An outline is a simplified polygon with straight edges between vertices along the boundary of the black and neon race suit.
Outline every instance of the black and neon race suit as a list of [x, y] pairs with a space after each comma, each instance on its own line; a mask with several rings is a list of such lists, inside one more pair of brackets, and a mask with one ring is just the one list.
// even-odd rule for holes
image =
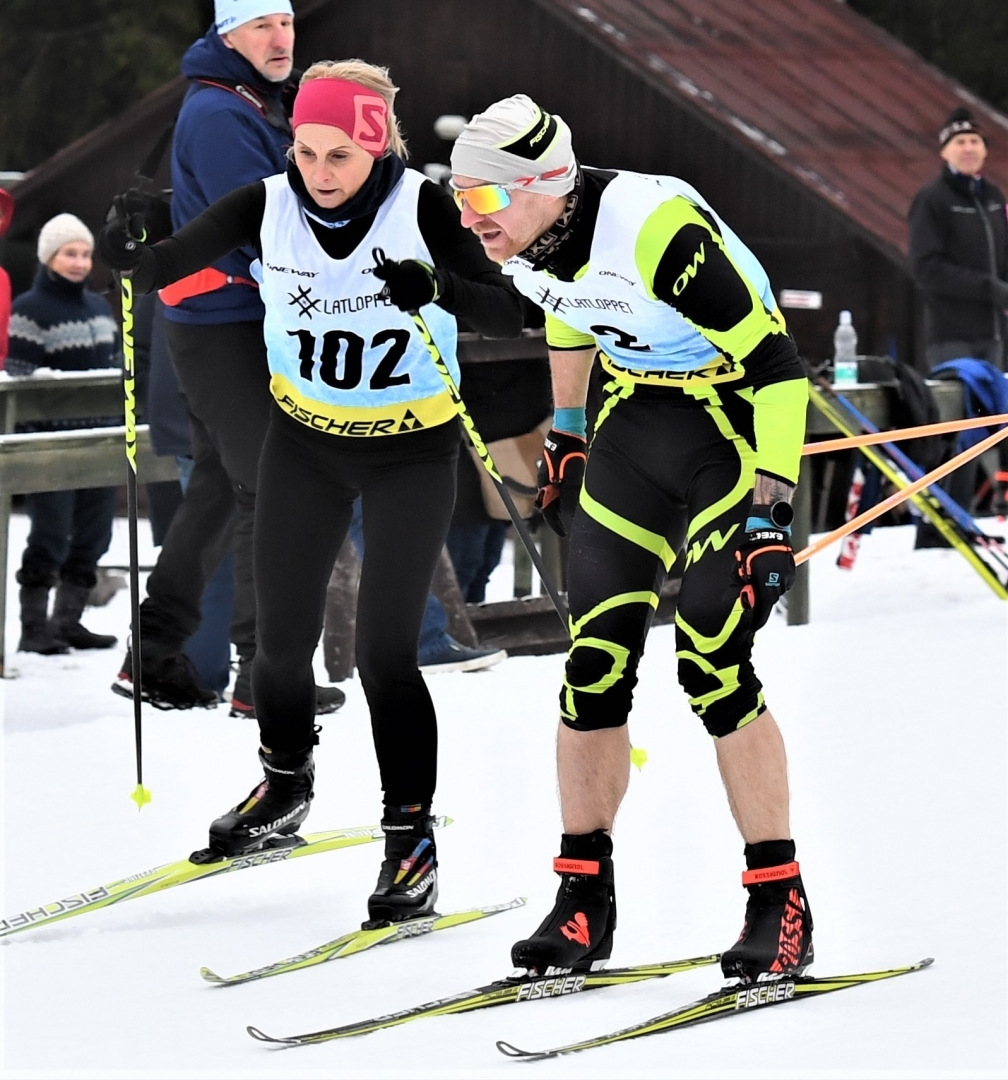
[[741, 602], [733, 551], [743, 536], [757, 470], [793, 485], [797, 482], [808, 394], [804, 371], [760, 263], [693, 188], [674, 178], [583, 168], [558, 226], [505, 267], [519, 289], [546, 311], [547, 341], [551, 351], [596, 348], [603, 371], [604, 399], [595, 424], [580, 502], [572, 527], [568, 571], [571, 645], [561, 697], [561, 718], [572, 729], [618, 727], [626, 723], [645, 640], [664, 580], [681, 550], [682, 579], [676, 616], [677, 676], [710, 735], [723, 737], [755, 719], [766, 707], [751, 661], [752, 614]]

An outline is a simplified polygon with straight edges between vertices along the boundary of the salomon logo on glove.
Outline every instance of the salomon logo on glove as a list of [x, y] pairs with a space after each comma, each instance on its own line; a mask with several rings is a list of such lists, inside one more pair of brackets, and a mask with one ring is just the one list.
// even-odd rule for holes
[[538, 492], [535, 504], [549, 527], [561, 537], [569, 535], [572, 521], [578, 502], [586, 464], [586, 439], [582, 436], [551, 429], [545, 437], [543, 455], [538, 467], [537, 480]]
[[751, 519], [744, 539], [735, 553], [736, 560], [735, 575], [741, 586], [741, 599], [744, 608], [752, 611], [752, 627], [753, 633], [764, 626], [774, 605], [795, 583], [796, 570], [789, 529], [778, 528], [767, 522], [766, 526], [754, 527]]

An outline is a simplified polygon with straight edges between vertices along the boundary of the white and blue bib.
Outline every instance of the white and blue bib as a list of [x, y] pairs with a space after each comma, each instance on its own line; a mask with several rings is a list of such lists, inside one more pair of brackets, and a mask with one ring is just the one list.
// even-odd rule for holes
[[[409, 168], [380, 208], [367, 235], [346, 259], [333, 259], [323, 250], [307, 222], [301, 203], [283, 173], [265, 179], [266, 203], [260, 235], [263, 258], [252, 263], [251, 274], [259, 282], [265, 309], [264, 334], [274, 398], [289, 415], [318, 431], [356, 437], [396, 434], [443, 424], [455, 415], [455, 407], [411, 317], [380, 296], [382, 281], [374, 277], [373, 248], [381, 247], [389, 259], [433, 261], [417, 225], [418, 193], [426, 178]], [[456, 358], [457, 327], [455, 318], [433, 303], [420, 310], [456, 382], [461, 378]]]

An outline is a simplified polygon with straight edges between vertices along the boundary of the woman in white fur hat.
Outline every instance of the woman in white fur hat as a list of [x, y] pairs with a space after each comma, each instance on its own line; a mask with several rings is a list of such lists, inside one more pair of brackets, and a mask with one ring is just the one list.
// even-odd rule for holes
[[[90, 633], [79, 621], [96, 578], [96, 564], [109, 546], [116, 499], [115, 487], [29, 494], [26, 501], [31, 527], [19, 574], [22, 632], [19, 649], [49, 655], [69, 652], [69, 648], [109, 648], [116, 644], [115, 636]], [[4, 369], [11, 375], [27, 375], [41, 368], [70, 371], [119, 366], [116, 325], [107, 301], [84, 287], [91, 269], [94, 238], [85, 223], [71, 213], [60, 213], [48, 221], [40, 232], [37, 249], [40, 266], [31, 290], [14, 299], [9, 329], [9, 355]], [[58, 587], [51, 620], [48, 616], [49, 592], [54, 585]], [[57, 426], [94, 426], [92, 419]]]

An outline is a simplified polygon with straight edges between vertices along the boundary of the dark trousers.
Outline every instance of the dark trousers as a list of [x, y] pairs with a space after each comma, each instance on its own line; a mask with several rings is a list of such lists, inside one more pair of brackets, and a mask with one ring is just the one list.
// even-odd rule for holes
[[356, 620], [356, 660], [368, 704], [385, 801], [397, 805], [431, 802], [436, 782], [437, 734], [435, 710], [417, 663], [418, 642], [427, 596], [452, 515], [459, 439], [457, 423], [399, 435], [357, 439], [314, 432], [275, 407], [260, 464], [255, 535], [255, 553], [258, 612], [258, 647], [252, 673], [253, 695], [264, 747], [293, 751], [312, 745], [316, 692], [311, 662], [322, 630], [327, 586], [335, 558], [348, 532], [355, 499], [361, 496], [364, 544]]
[[164, 540], [158, 561], [147, 582], [147, 597], [141, 607], [141, 631], [144, 636], [177, 648], [199, 627], [201, 601], [205, 587], [229, 548], [233, 547], [235, 562], [235, 600], [230, 634], [241, 658], [252, 658], [256, 648], [256, 610], [253, 578], [252, 543], [258, 463], [270, 415], [269, 375], [261, 322], [195, 325], [165, 321], [169, 348], [189, 416], [194, 464], [187, 491]]
[[29, 494], [25, 499], [31, 526], [18, 580], [22, 584], [51, 586], [59, 580], [90, 588], [96, 583], [96, 564], [109, 547], [116, 504], [117, 490], [113, 487]]
[[500, 561], [509, 526], [505, 521], [492, 524], [468, 526], [453, 526], [448, 533], [447, 546], [461, 593], [467, 603], [484, 603], [486, 586], [493, 571]]

